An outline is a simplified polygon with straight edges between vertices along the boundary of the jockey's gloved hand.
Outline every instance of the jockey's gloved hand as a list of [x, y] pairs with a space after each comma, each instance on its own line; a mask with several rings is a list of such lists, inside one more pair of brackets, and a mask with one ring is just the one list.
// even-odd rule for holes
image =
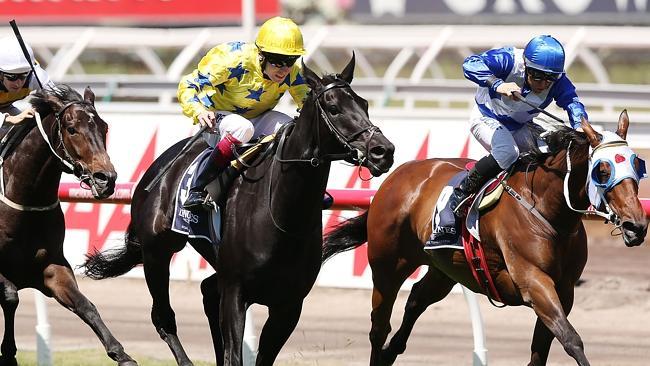
[[505, 96], [509, 97], [510, 99], [514, 99], [515, 97], [514, 93], [516, 92], [520, 93], [521, 89], [516, 83], [512, 82], [506, 82], [499, 84], [496, 89], [496, 92]]

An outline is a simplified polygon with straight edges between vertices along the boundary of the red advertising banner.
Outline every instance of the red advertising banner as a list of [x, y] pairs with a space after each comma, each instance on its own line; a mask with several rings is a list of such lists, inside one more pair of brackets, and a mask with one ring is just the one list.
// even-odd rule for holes
[[[242, 4], [241, 0], [89, 0], [0, 0], [0, 20], [16, 19], [19, 24], [53, 23], [68, 24], [127, 24], [131, 25], [156, 23], [165, 24], [208, 24], [239, 23], [241, 18]], [[279, 14], [280, 8], [278, 0], [255, 0], [256, 16], [260, 21]]]

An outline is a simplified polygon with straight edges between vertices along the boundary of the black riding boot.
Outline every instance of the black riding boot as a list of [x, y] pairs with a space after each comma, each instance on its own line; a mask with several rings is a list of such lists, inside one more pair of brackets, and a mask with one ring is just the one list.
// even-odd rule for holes
[[495, 177], [502, 170], [492, 155], [487, 155], [479, 160], [466, 176], [454, 190], [449, 200], [449, 206], [456, 216], [460, 218], [462, 215], [462, 206], [470, 195], [475, 193], [489, 180]]
[[215, 164], [212, 155], [209, 158], [205, 160], [199, 168], [199, 173], [193, 185], [190, 189], [188, 196], [183, 205], [183, 208], [192, 211], [203, 207], [206, 202], [208, 194], [205, 190], [206, 186], [220, 175], [224, 168], [219, 167]]

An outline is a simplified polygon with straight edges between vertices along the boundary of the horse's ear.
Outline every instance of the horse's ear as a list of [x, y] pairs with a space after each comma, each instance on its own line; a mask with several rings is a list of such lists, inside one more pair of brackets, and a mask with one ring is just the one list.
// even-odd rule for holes
[[95, 98], [95, 94], [94, 93], [90, 88], [90, 86], [87, 86], [84, 91], [84, 101], [89, 103], [92, 105], [94, 105]]
[[305, 79], [312, 90], [317, 91], [322, 87], [322, 80], [320, 77], [304, 64], [304, 61], [302, 61], [302, 68]]
[[621, 113], [619, 117], [618, 125], [616, 133], [618, 136], [625, 140], [626, 138], [629, 125], [629, 119], [626, 108]]
[[581, 127], [585, 133], [589, 141], [591, 146], [595, 148], [597, 146], [600, 144], [601, 137], [600, 134], [598, 134], [584, 117], [582, 117], [581, 120]]
[[352, 81], [355, 67], [355, 54], [353, 50], [351, 59], [349, 62], [341, 73], [340, 75], [342, 79], [346, 81], [349, 85]]

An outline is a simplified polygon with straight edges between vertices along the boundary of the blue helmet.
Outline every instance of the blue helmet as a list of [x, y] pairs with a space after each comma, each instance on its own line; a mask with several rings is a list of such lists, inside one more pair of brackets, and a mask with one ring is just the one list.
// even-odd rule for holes
[[556, 39], [549, 35], [540, 35], [530, 40], [526, 46], [524, 52], [524, 57], [526, 62], [526, 66], [535, 69], [540, 70], [544, 72], [557, 74], [564, 73], [564, 69], [565, 53], [562, 44]]

